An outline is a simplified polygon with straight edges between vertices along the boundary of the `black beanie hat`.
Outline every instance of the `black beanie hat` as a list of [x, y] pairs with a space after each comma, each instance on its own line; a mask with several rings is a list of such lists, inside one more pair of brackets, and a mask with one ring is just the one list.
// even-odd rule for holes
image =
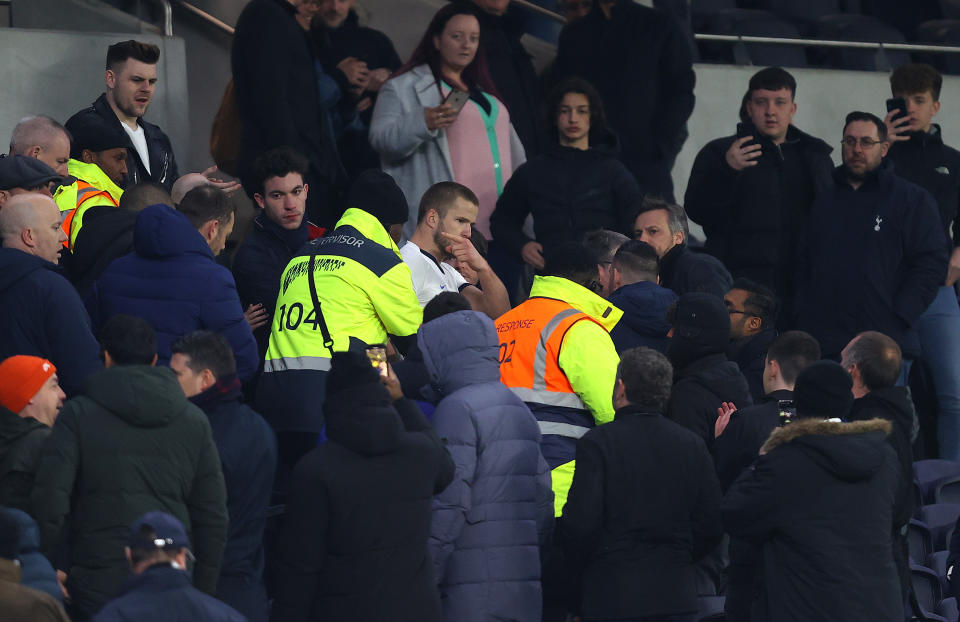
[[364, 352], [349, 351], [334, 353], [331, 360], [331, 368], [327, 375], [326, 382], [326, 397], [331, 397], [347, 389], [372, 383], [380, 386], [379, 373], [372, 365], [369, 359]]
[[730, 338], [730, 323], [729, 314], [722, 300], [715, 295], [703, 292], [690, 292], [682, 295], [668, 318], [673, 328], [674, 339], [679, 336], [696, 343], [724, 350]]
[[843, 367], [834, 361], [822, 360], [809, 365], [799, 374], [795, 383], [794, 398], [798, 417], [843, 418], [848, 414], [853, 403], [852, 386], [852, 379]]
[[64, 124], [72, 136], [70, 157], [80, 161], [84, 149], [96, 152], [100, 152], [121, 147], [127, 147], [129, 140], [126, 134], [120, 125], [120, 121], [114, 118], [110, 120], [104, 119], [90, 107], [75, 114]]
[[409, 217], [409, 210], [406, 198], [401, 189], [390, 175], [380, 170], [371, 169], [362, 172], [351, 186], [348, 197], [348, 207], [355, 207], [375, 216], [388, 230], [391, 225], [406, 223]]

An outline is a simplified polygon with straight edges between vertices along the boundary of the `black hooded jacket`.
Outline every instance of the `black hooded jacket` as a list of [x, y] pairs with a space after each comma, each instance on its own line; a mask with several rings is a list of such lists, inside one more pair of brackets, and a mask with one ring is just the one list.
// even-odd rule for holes
[[0, 327], [0, 361], [15, 355], [33, 355], [48, 359], [56, 366], [60, 384], [68, 397], [78, 394], [88, 376], [102, 367], [100, 359], [100, 347], [93, 335], [89, 317], [76, 291], [60, 272], [57, 266], [43, 259], [15, 249], [0, 248]]
[[710, 293], [722, 298], [732, 286], [733, 280], [727, 268], [716, 258], [708, 254], [691, 250], [685, 242], [672, 247], [660, 260], [660, 277], [662, 286], [672, 290], [679, 296], [689, 292], [703, 292]]
[[440, 620], [440, 601], [428, 548], [432, 498], [452, 481], [455, 466], [448, 452], [415, 404], [405, 398], [394, 402], [376, 379], [328, 394], [324, 407], [328, 442], [304, 456], [294, 471], [288, 497], [287, 513], [282, 529], [277, 588], [271, 619], [277, 622], [324, 620], [436, 622]]
[[82, 297], [89, 293], [95, 283], [113, 260], [134, 251], [134, 229], [138, 212], [130, 209], [122, 209], [111, 206], [96, 206], [91, 208], [84, 214], [83, 227], [77, 235], [69, 267], [71, 281], [80, 293]]
[[641, 191], [632, 175], [616, 157], [619, 151], [616, 136], [605, 130], [595, 139], [591, 136], [592, 148], [585, 150], [553, 144], [540, 155], [530, 158], [515, 171], [507, 183], [491, 217], [491, 231], [495, 239], [518, 257], [524, 245], [531, 240], [522, 231], [526, 217], [532, 214], [536, 239], [544, 248], [544, 254], [562, 242], [579, 240], [587, 231], [606, 229], [627, 234], [632, 226], [631, 218], [642, 197]]
[[50, 434], [50, 427], [31, 417], [22, 417], [0, 405], [0, 506], [15, 508], [31, 514], [30, 498], [36, 471], [39, 466], [43, 443]]
[[736, 363], [747, 380], [754, 403], [759, 403], [764, 398], [763, 381], [762, 377], [764, 369], [767, 350], [777, 336], [777, 330], [770, 328], [750, 337], [732, 340], [726, 352], [729, 359]]
[[903, 604], [892, 548], [891, 532], [897, 517], [896, 498], [900, 478], [896, 455], [885, 439], [891, 424], [883, 419], [844, 424], [814, 419], [802, 419], [775, 431], [762, 449], [765, 454], [737, 480], [724, 497], [721, 507], [724, 528], [733, 536], [762, 543], [764, 564], [762, 597], [754, 602], [753, 619], [774, 622], [809, 622], [813, 620], [842, 620], [846, 622], [899, 622], [904, 619]]
[[666, 410], [667, 417], [689, 429], [699, 436], [710, 450], [713, 446], [715, 435], [715, 423], [718, 416], [717, 410], [723, 402], [733, 402], [739, 407], [749, 406], [753, 403], [746, 380], [735, 363], [728, 360], [723, 353], [708, 354], [683, 364], [674, 351], [677, 341], [676, 336], [668, 353], [676, 368], [676, 378]]

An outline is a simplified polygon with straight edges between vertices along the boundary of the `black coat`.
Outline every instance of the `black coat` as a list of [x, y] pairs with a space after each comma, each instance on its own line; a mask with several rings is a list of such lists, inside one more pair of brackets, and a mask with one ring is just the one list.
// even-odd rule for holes
[[688, 292], [707, 292], [722, 298], [732, 286], [733, 280], [725, 266], [716, 258], [705, 253], [693, 251], [684, 243], [670, 249], [660, 260], [660, 284], [680, 296]]
[[447, 451], [415, 404], [405, 398], [393, 403], [380, 383], [359, 385], [328, 396], [324, 405], [329, 441], [302, 458], [293, 473], [281, 535], [277, 586], [271, 620], [286, 622], [330, 620], [436, 622], [440, 620], [440, 601], [428, 548], [432, 498], [452, 481], [455, 466]]
[[666, 412], [667, 417], [689, 429], [702, 439], [708, 448], [713, 448], [715, 433], [715, 423], [718, 416], [717, 411], [722, 402], [733, 402], [739, 407], [751, 406], [753, 403], [746, 380], [735, 363], [728, 361], [725, 355], [721, 353], [702, 357], [675, 371], [676, 378]]
[[522, 10], [510, 7], [505, 15], [497, 16], [478, 9], [472, 0], [452, 0], [452, 2], [470, 6], [478, 15], [489, 74], [502, 100], [509, 110], [511, 124], [520, 139], [528, 158], [541, 152], [545, 145], [545, 138], [542, 88], [530, 55], [522, 45], [521, 38], [525, 31]]
[[123, 550], [129, 541], [129, 525], [147, 511], [162, 510], [172, 514], [185, 525], [197, 560], [193, 572], [196, 588], [214, 594], [228, 529], [225, 488], [220, 463], [206, 416], [186, 400], [174, 374], [167, 368], [140, 366], [114, 366], [88, 378], [85, 394], [65, 403], [44, 449], [31, 500], [41, 534], [44, 553], [54, 560], [66, 552], [69, 591], [76, 610], [87, 617], [115, 595], [131, 572]]
[[[289, 262], [310, 237], [311, 225], [304, 219], [299, 229], [291, 231], [285, 230], [271, 220], [261, 211], [254, 219], [253, 226], [237, 250], [231, 267], [241, 305], [245, 309], [252, 304], [260, 304], [272, 316], [275, 310], [282, 274]], [[271, 322], [254, 331], [260, 359], [258, 371], [262, 370], [270, 334]]]
[[[943, 227], [951, 251], [956, 244], [955, 240], [960, 240], [960, 219], [957, 219], [958, 205], [960, 205], [960, 152], [944, 144], [939, 125], [933, 125], [929, 133], [912, 133], [909, 142], [893, 142], [886, 158], [895, 164], [897, 175], [922, 187], [932, 194], [937, 204]], [[951, 222], [953, 236], [950, 240]]]
[[0, 405], [0, 506], [15, 508], [31, 514], [30, 495], [33, 487], [36, 471], [39, 465], [43, 444], [50, 433], [50, 427], [29, 416], [24, 418]]
[[855, 400], [848, 417], [849, 421], [867, 421], [878, 417], [891, 422], [892, 428], [887, 440], [896, 452], [900, 469], [900, 486], [896, 500], [897, 512], [894, 517], [893, 533], [894, 543], [894, 552], [904, 594], [910, 583], [908, 543], [901, 530], [910, 520], [914, 509], [913, 482], [913, 457], [911, 437], [917, 424], [917, 417], [911, 397], [906, 387], [888, 387], [874, 390], [862, 397]]
[[[777, 390], [765, 396], [763, 403], [735, 411], [723, 433], [715, 441], [713, 450], [715, 463], [722, 489], [725, 493], [736, 479], [758, 459], [760, 449], [780, 423], [779, 400], [793, 400], [793, 391]], [[749, 619], [751, 605], [762, 589], [763, 564], [762, 547], [758, 543], [731, 536], [729, 544], [729, 565], [727, 569], [727, 579], [725, 609], [730, 622], [742, 622]]]
[[312, 220], [324, 227], [332, 227], [340, 215], [337, 208], [329, 201], [328, 190], [342, 184], [345, 176], [324, 110], [320, 104], [314, 60], [306, 34], [299, 26], [294, 16], [296, 9], [288, 0], [251, 0], [237, 20], [231, 55], [231, 64], [237, 105], [243, 128], [240, 155], [238, 164], [241, 178], [249, 174], [254, 158], [268, 149], [285, 145], [293, 147], [309, 159], [311, 166], [306, 180], [311, 186], [308, 201], [308, 211]]
[[529, 159], [516, 170], [505, 186], [491, 217], [491, 231], [494, 239], [519, 258], [523, 246], [531, 240], [522, 231], [526, 216], [532, 215], [536, 239], [544, 248], [545, 254], [562, 242], [579, 240], [585, 232], [602, 228], [628, 234], [632, 225], [631, 219], [642, 198], [641, 191], [632, 175], [616, 157], [617, 147], [615, 136], [607, 132], [599, 143], [586, 151], [554, 144], [540, 155]]
[[649, 616], [688, 613], [698, 610], [694, 562], [709, 552], [719, 542], [722, 532], [719, 520], [720, 490], [709, 453], [698, 437], [657, 413], [648, 412], [632, 405], [619, 409], [613, 422], [594, 428], [578, 441], [573, 483], [556, 533], [574, 570], [581, 574], [582, 612], [585, 619], [631, 619]]
[[239, 381], [234, 376], [220, 379], [215, 385], [190, 400], [207, 414], [219, 456], [226, 488], [229, 528], [215, 596], [244, 615], [249, 622], [266, 622], [269, 612], [268, 601], [262, 578], [264, 562], [263, 535], [266, 522], [266, 513], [273, 487], [277, 458], [277, 445], [274, 432], [262, 417], [242, 402]]
[[896, 493], [901, 480], [895, 453], [885, 440], [891, 424], [882, 420], [844, 424], [804, 418], [774, 432], [763, 448], [765, 454], [735, 482], [721, 503], [724, 528], [733, 536], [762, 543], [764, 564], [764, 595], [754, 603], [753, 619], [774, 622], [808, 622], [812, 620], [843, 620], [847, 622], [899, 622], [905, 619], [890, 536], [895, 520]]
[[576, 74], [590, 81], [600, 92], [610, 127], [621, 137], [624, 162], [647, 193], [672, 196], [671, 166], [686, 136], [684, 127], [694, 107], [694, 75], [689, 44], [679, 24], [669, 14], [635, 4], [630, 0], [617, 0], [610, 20], [606, 20], [598, 2], [590, 14], [567, 26], [561, 33], [554, 72], [561, 78]]
[[766, 354], [769, 347], [776, 338], [778, 333], [775, 329], [769, 328], [751, 337], [732, 340], [727, 350], [727, 357], [737, 364], [747, 381], [754, 402], [758, 403], [764, 398], [763, 382], [762, 378], [765, 365]]
[[648, 281], [640, 281], [617, 289], [609, 297], [609, 302], [623, 311], [623, 316], [609, 333], [619, 354], [628, 349], [643, 346], [652, 348], [662, 353], [666, 352], [669, 342], [666, 336], [671, 327], [666, 318], [667, 308], [677, 300], [677, 295], [671, 290]]
[[113, 260], [134, 251], [134, 229], [138, 212], [130, 209], [122, 209], [110, 206], [95, 206], [86, 211], [83, 218], [83, 227], [77, 235], [69, 265], [70, 279], [83, 298], [89, 293], [95, 283]]
[[148, 152], [150, 169], [149, 173], [127, 133], [122, 129], [120, 121], [109, 104], [104, 93], [89, 107], [78, 112], [73, 116], [88, 115], [96, 115], [108, 122], [116, 125], [125, 138], [127, 150], [127, 174], [119, 184], [122, 188], [127, 189], [144, 182], [154, 182], [160, 184], [169, 192], [179, 176], [179, 172], [170, 139], [158, 126], [147, 122], [142, 118], [138, 119], [139, 125], [143, 128]]
[[0, 360], [19, 354], [39, 356], [48, 359], [56, 366], [60, 385], [68, 397], [79, 393], [87, 377], [101, 368], [100, 347], [92, 332], [90, 319], [76, 291], [62, 274], [57, 266], [43, 259], [15, 249], [0, 248], [0, 327]]
[[943, 241], [943, 228], [932, 196], [922, 188], [896, 176], [891, 163], [885, 160], [856, 191], [848, 183], [843, 165], [834, 170], [832, 187], [815, 201], [808, 226], [798, 277], [798, 326], [818, 339], [825, 358], [836, 358], [849, 340], [862, 331], [875, 330], [884, 333], [897, 341], [907, 357], [919, 354], [915, 336], [908, 338], [908, 330], [933, 300], [946, 279], [947, 251]]
[[[738, 134], [713, 140], [701, 149], [694, 162], [686, 192], [684, 206], [689, 216], [703, 227], [707, 238], [705, 250], [722, 261], [735, 277], [746, 277], [772, 287], [781, 298], [792, 296], [792, 272], [798, 247], [795, 235], [809, 215], [811, 204], [817, 194], [831, 186], [832, 147], [792, 126], [787, 129], [786, 151], [776, 146], [750, 124], [738, 125]], [[726, 163], [725, 154], [736, 139], [751, 135], [763, 150], [756, 165], [737, 172]], [[802, 192], [797, 192], [797, 177], [788, 173], [785, 155], [799, 155], [799, 166], [803, 173]]]

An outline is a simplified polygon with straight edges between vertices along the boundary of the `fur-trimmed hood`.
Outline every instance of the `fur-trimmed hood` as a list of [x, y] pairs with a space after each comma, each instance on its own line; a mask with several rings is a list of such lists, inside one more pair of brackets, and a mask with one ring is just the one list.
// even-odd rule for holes
[[811, 418], [799, 420], [784, 427], [775, 429], [761, 449], [761, 454], [768, 454], [781, 447], [789, 445], [800, 449], [819, 465], [843, 480], [854, 481], [868, 478], [880, 468], [884, 459], [884, 453], [887, 449], [886, 437], [890, 434], [892, 425], [889, 421], [877, 418], [864, 421], [846, 423]]

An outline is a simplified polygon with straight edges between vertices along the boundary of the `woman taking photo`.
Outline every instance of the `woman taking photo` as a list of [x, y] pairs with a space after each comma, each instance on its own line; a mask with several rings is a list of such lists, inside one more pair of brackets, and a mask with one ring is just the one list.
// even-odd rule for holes
[[[493, 236], [508, 253], [535, 268], [543, 268], [543, 254], [562, 242], [579, 240], [587, 231], [606, 229], [632, 234], [631, 216], [642, 200], [642, 194], [633, 176], [617, 158], [619, 151], [616, 136], [606, 128], [603, 109], [599, 94], [591, 84], [579, 78], [569, 78], [558, 85], [548, 97], [548, 125], [551, 129], [552, 146], [517, 169], [499, 200], [492, 222]], [[528, 236], [520, 229], [531, 213], [536, 240]]]
[[411, 58], [382, 88], [374, 109], [369, 136], [371, 144], [380, 155], [382, 169], [393, 177], [405, 192], [411, 214], [403, 230], [408, 238], [416, 225], [419, 202], [424, 192], [434, 183], [452, 180], [467, 186], [478, 196], [480, 204], [476, 228], [490, 240], [489, 221], [497, 200], [514, 169], [525, 160], [523, 148], [511, 124], [508, 110], [498, 97], [485, 65], [477, 14], [468, 6], [451, 3], [437, 12]]

